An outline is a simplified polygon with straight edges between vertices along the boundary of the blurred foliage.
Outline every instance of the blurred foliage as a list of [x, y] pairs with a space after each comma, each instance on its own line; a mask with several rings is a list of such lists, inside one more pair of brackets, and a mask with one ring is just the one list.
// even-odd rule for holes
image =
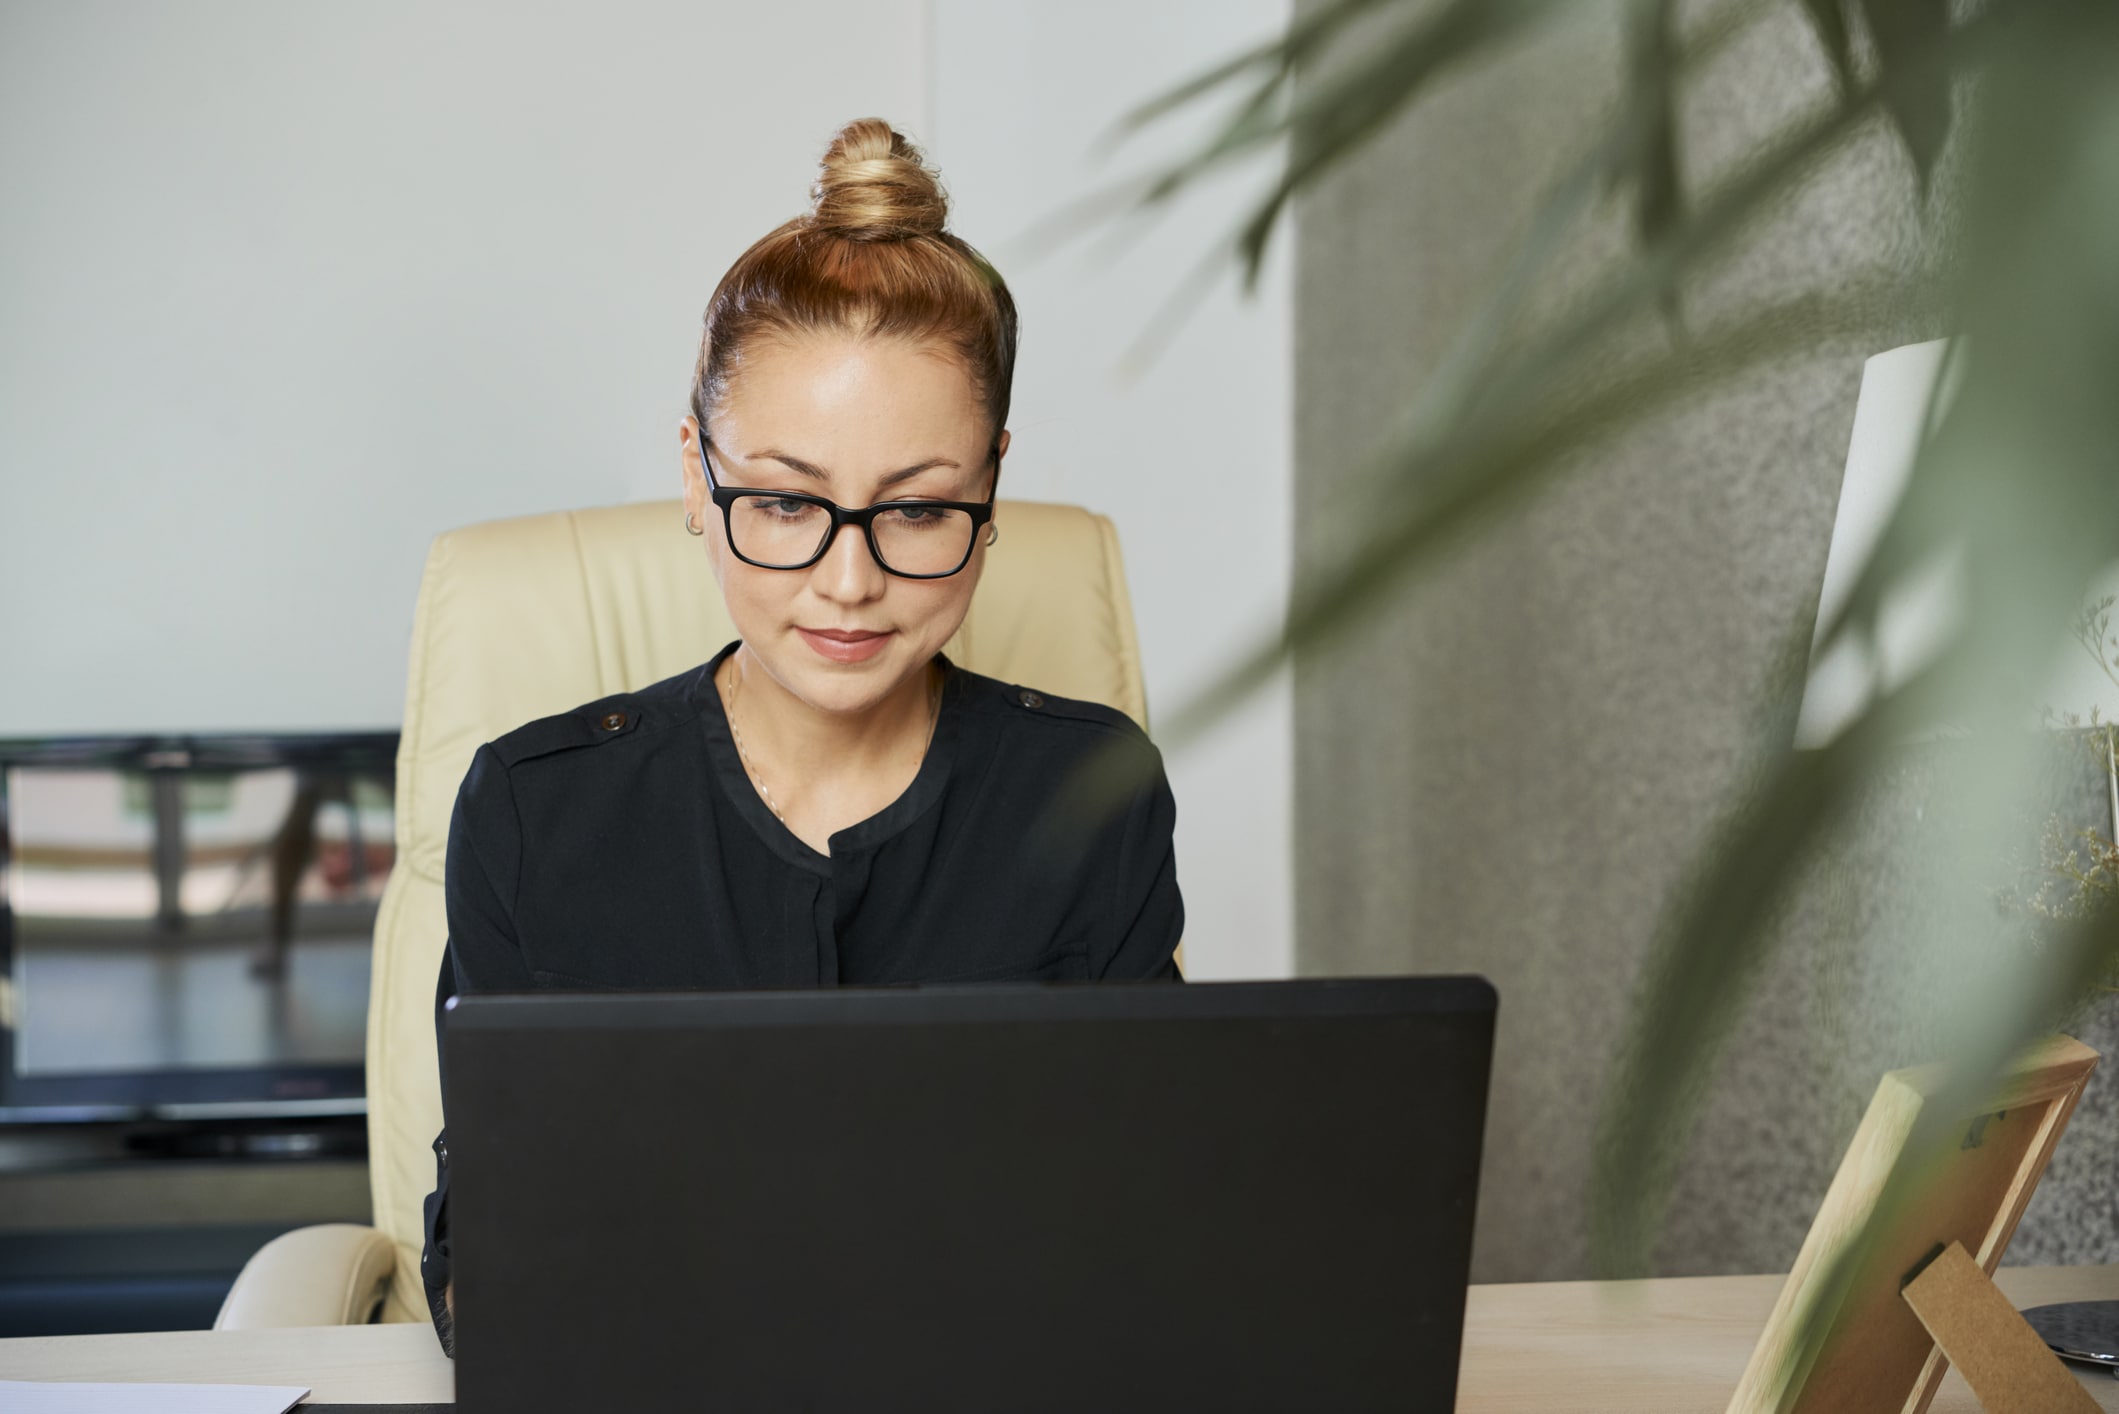
[[[2115, 604], [2119, 604], [2119, 598], [2105, 596], [2083, 604], [2072, 623], [2071, 631], [2075, 640], [2097, 665], [2101, 672], [2115, 687], [2119, 687], [2119, 634], [2114, 633], [2112, 618]], [[2070, 727], [2086, 725], [2078, 714], [2065, 711], [2048, 713]], [[2099, 718], [2094, 708], [2086, 724], [2096, 725]]]
[[[2046, 817], [2037, 839], [2037, 859], [2020, 867], [2015, 881], [1998, 891], [1996, 901], [2003, 911], [2047, 924], [2069, 925], [2111, 906], [2119, 896], [2119, 846], [2099, 828], [2072, 825], [2057, 812]], [[2096, 734], [2095, 749], [2100, 766], [2103, 761], [2109, 735], [2106, 730]]]
[[[2074, 823], [2057, 811], [2047, 816], [2037, 834], [2037, 860], [2018, 864], [2014, 879], [1996, 891], [1996, 901], [2005, 913], [2032, 921], [2041, 935], [2063, 930], [2119, 906], [2119, 724], [2105, 722], [2096, 706], [2087, 713], [2047, 706], [2042, 713], [2046, 727], [2079, 751], [2090, 773], [2104, 787], [2100, 807], [2109, 830]], [[2119, 637], [2113, 631], [2112, 614], [2117, 598], [2106, 596], [2084, 603], [2071, 625], [2072, 636], [2113, 686], [2119, 689]], [[2119, 953], [2100, 988], [2111, 991], [2119, 981]]]
[[[1606, 1272], [1644, 1271], [1681, 1145], [1719, 1052], [1775, 938], [1765, 925], [1798, 870], [1899, 742], [1946, 725], [1962, 740], [1944, 788], [1987, 829], [1968, 831], [1964, 868], [1994, 872], [2008, 856], [2005, 829], [2031, 776], [2033, 693], [2090, 582], [2119, 558], [2119, 7], [2109, 0], [1740, 0], [1718, 7], [1612, 0], [1622, 29], [1620, 102], [1584, 158], [1548, 191], [1514, 254], [1432, 379], [1405, 394], [1405, 415], [1338, 495], [1344, 512], [1328, 555], [1296, 585], [1283, 631], [1235, 663], [1168, 724], [1175, 735], [1197, 730], [1304, 650], [1342, 633], [1454, 540], [1480, 529], [1576, 462], [1574, 450], [1814, 344], [1860, 291], [1813, 292], [1700, 329], [1677, 327], [1687, 281], [1803, 186], [1850, 140], [1886, 125], [1909, 157], [1908, 191], [1921, 198], [1945, 165], [1952, 240], [1943, 291], [1956, 392], [1920, 451], [1909, 489], [1842, 616], [1820, 628], [1819, 654], [1843, 640], [1866, 645], [1888, 592], [1943, 554], [1962, 554], [1970, 593], [1962, 624], [1941, 654], [1822, 750], [1770, 749], [1753, 788], [1701, 853], [1660, 929], [1606, 1104], [1596, 1178], [1596, 1249]], [[1268, 188], [1228, 252], [1249, 283], [1291, 201], [1344, 163], [1440, 83], [1582, 14], [1585, 0], [1332, 0], [1302, 11], [1284, 35], [1145, 105], [1129, 122], [1227, 103], [1205, 140], [1143, 189], [1150, 208], [1242, 160], [1278, 161]], [[1991, 945], [1992, 916], [1934, 937], [1925, 964], [1958, 982], [1959, 1003], [1946, 1024], [1951, 1083], [1913, 1138], [1902, 1177], [1811, 1313], [1819, 1331], [1880, 1230], [2014, 1055], [2068, 1012], [2119, 952], [2119, 914], [2107, 896], [2061, 921], [2035, 967]], [[1681, 178], [1682, 94], [1709, 81], [1712, 51], [1764, 12], [1791, 7], [1805, 15], [1836, 78], [1832, 99], [1758, 145], [1724, 182], [1692, 191]], [[1638, 238], [1629, 257], [1524, 335], [1521, 306], [1599, 203], [1614, 192], [1631, 204]], [[1803, 683], [1792, 670], [1760, 718], [1791, 723]]]

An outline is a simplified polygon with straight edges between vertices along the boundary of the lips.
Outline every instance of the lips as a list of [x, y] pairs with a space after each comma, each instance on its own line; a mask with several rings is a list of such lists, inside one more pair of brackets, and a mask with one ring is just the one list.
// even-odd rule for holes
[[876, 656], [894, 635], [894, 631], [876, 631], [832, 628], [814, 629], [797, 627], [797, 631], [811, 649], [827, 660], [840, 663], [858, 663]]

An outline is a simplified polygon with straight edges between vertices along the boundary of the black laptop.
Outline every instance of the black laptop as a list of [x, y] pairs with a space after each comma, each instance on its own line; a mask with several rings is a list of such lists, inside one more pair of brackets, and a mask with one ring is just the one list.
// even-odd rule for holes
[[473, 996], [456, 1004], [447, 1025], [458, 1398], [467, 1414], [615, 1411], [1047, 1411], [1450, 1410], [1454, 1400], [1495, 1006], [1494, 990], [1477, 977], [1260, 983], [1004, 986], [712, 994]]

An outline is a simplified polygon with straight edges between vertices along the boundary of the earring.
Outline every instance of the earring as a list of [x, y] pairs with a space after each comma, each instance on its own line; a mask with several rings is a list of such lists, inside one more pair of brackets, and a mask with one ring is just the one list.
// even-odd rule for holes
[[997, 543], [998, 537], [998, 525], [989, 523], [985, 544], [989, 547]]
[[703, 536], [703, 530], [694, 524], [693, 513], [687, 510], [684, 519], [685, 530], [692, 536]]

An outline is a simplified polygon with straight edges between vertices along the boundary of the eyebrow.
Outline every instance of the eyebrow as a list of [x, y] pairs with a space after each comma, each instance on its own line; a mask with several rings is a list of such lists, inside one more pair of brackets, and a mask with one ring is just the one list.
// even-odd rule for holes
[[[879, 478], [878, 487], [895, 486], [931, 469], [939, 468], [960, 469], [960, 464], [951, 459], [937, 457], [911, 466], [887, 473]], [[775, 460], [800, 474], [822, 481], [828, 481], [830, 475], [822, 469], [795, 456], [773, 449], [763, 449], [753, 454], [756, 458]]]

